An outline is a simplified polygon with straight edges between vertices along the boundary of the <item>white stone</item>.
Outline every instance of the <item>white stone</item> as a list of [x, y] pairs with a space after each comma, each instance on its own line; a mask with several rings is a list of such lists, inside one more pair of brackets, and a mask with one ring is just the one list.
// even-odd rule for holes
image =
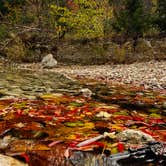
[[28, 164], [23, 163], [11, 157], [0, 154], [0, 166], [28, 166]]
[[89, 98], [92, 96], [92, 91], [91, 90], [87, 88], [84, 88], [80, 90], [80, 91], [84, 97]]
[[54, 59], [52, 54], [50, 54], [46, 55], [42, 60], [41, 63], [44, 68], [53, 68], [57, 66], [57, 61]]
[[11, 136], [7, 136], [3, 137], [3, 139], [0, 139], [0, 149], [4, 149], [7, 148], [10, 143], [13, 139]]

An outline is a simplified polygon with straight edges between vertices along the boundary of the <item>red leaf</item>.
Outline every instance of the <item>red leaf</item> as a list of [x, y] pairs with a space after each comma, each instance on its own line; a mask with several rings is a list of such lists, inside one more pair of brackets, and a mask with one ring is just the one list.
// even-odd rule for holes
[[120, 142], [118, 144], [118, 150], [119, 152], [123, 152], [124, 150], [124, 144]]
[[115, 116], [114, 119], [123, 120], [132, 120], [132, 117], [123, 115], [117, 115], [119, 116]]
[[17, 110], [16, 115], [17, 118], [21, 117], [23, 114], [23, 110]]
[[28, 162], [29, 164], [30, 158], [29, 157], [26, 153], [22, 153], [20, 156], [24, 158], [27, 164]]
[[154, 124], [165, 124], [163, 120], [160, 118], [149, 118], [149, 123]]
[[99, 147], [105, 147], [105, 144], [101, 142], [94, 142], [88, 145], [97, 145]]
[[158, 136], [149, 130], [145, 128], [140, 130], [143, 131], [145, 133], [150, 135], [155, 138], [156, 138], [160, 137]]
[[76, 148], [78, 143], [79, 142], [74, 141], [70, 143], [69, 147], [72, 148]]
[[140, 116], [134, 117], [133, 115], [133, 120], [138, 121], [144, 121], [146, 119]]

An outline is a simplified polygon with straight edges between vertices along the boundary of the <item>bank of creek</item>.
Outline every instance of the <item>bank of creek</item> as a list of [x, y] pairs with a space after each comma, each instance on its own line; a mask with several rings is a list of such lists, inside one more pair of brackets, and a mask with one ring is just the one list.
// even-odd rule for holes
[[131, 156], [126, 160], [116, 163], [110, 158], [110, 155], [117, 154], [128, 150], [128, 148], [138, 149], [142, 147], [146, 147], [148, 142], [161, 142], [163, 147], [166, 142], [166, 94], [164, 89], [156, 90], [146, 89], [140, 86], [129, 85], [122, 85], [108, 84], [104, 82], [100, 82], [94, 79], [78, 78], [71, 78], [62, 74], [47, 70], [39, 70], [17, 69], [6, 67], [1, 67], [0, 70], [0, 166], [2, 161], [13, 159], [17, 166], [27, 165], [32, 166], [68, 166], [72, 165], [77, 166], [96, 166], [141, 165], [165, 165], [165, 161], [163, 148], [159, 158], [153, 155], [149, 157], [149, 154], [144, 154], [143, 158], [134, 153], [135, 156]]

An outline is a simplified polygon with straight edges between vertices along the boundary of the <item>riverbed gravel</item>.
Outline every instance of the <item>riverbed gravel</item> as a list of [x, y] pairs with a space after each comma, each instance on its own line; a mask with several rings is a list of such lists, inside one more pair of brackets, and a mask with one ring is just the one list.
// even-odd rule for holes
[[143, 86], [147, 89], [149, 88], [154, 89], [159, 89], [166, 90], [166, 61], [149, 61], [151, 62], [147, 62], [128, 64], [108, 65], [96, 65], [88, 66], [72, 65], [68, 66], [70, 65], [59, 64], [56, 68], [50, 69], [42, 69], [40, 64], [27, 64], [21, 65], [21, 68], [27, 68], [35, 70], [47, 70], [55, 72], [62, 73], [70, 77], [74, 78], [78, 78], [82, 79], [86, 78], [93, 79], [106, 82], [108, 83], [117, 84], [130, 84], [134, 85]]

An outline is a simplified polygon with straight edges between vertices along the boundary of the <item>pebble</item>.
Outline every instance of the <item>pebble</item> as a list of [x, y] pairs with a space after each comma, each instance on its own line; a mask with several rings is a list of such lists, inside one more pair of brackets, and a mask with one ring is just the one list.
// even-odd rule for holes
[[166, 61], [160, 61], [162, 62], [155, 61], [151, 61], [149, 62], [135, 63], [127, 65], [128, 64], [112, 65], [105, 65], [85, 66], [75, 66], [77, 65], [69, 66], [64, 66], [51, 70], [61, 73], [71, 76], [71, 75], [78, 78], [90, 78], [113, 83], [118, 84], [124, 84], [143, 85], [147, 90], [148, 88], [155, 89], [162, 89], [160, 90], [166, 89]]

